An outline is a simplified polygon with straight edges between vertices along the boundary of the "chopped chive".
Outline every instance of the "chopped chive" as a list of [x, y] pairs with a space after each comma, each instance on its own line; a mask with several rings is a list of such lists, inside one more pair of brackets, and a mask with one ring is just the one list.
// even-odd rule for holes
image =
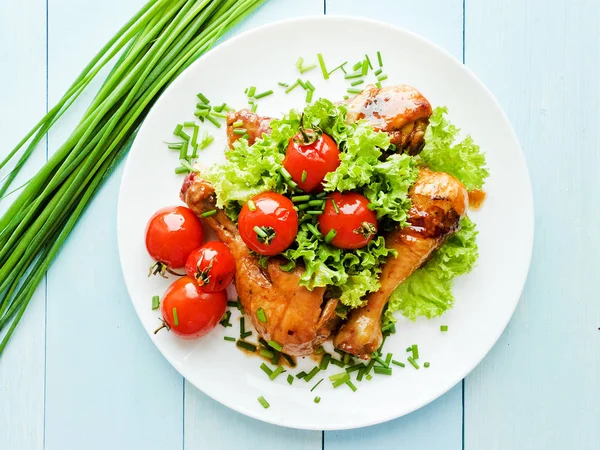
[[306, 377], [307, 375], [308, 374], [304, 371], [302, 371], [300, 372], [296, 375], [297, 380], [298, 379], [302, 379]]
[[287, 184], [294, 189], [296, 189], [298, 187], [297, 183], [290, 179], [291, 180], [286, 180], [286, 184]]
[[179, 136], [183, 128], [184, 127], [180, 124], [177, 124], [173, 132], [173, 135], [178, 136]]
[[293, 357], [285, 353], [280, 353], [289, 365], [291, 367], [296, 367], [296, 362]]
[[379, 82], [384, 81], [388, 79], [388, 75], [386, 74], [380, 74], [382, 75], [378, 75], [377, 78]]
[[173, 313], [173, 321], [175, 326], [179, 326], [179, 320], [177, 312], [177, 309], [174, 307], [172, 311]]
[[392, 360], [391, 363], [398, 366], [403, 367], [405, 367], [405, 364], [401, 362], [394, 360]]
[[380, 81], [378, 81], [374, 84], [376, 84], [377, 88], [381, 89], [382, 87], [382, 85]]
[[206, 116], [206, 119], [210, 121], [212, 124], [218, 128], [221, 128], [221, 123], [220, 123], [213, 117], [210, 114]]
[[308, 201], [308, 205], [313, 206], [323, 206], [325, 200], [321, 199], [314, 199], [316, 200], [312, 200]]
[[260, 322], [264, 323], [268, 322], [267, 321], [266, 315], [262, 307], [259, 307], [258, 311], [257, 309], [257, 318], [258, 318]]
[[226, 311], [223, 317], [219, 323], [224, 327], [230, 327], [232, 326], [230, 322], [229, 322], [231, 315], [231, 311]]
[[308, 71], [312, 70], [312, 69], [316, 68], [316, 64], [313, 64], [308, 66], [304, 66], [298, 70], [301, 72], [299, 73], [303, 74]]
[[347, 91], [349, 94], [359, 94], [361, 91], [361, 89], [353, 88], [348, 88]]
[[248, 200], [247, 205], [248, 203], [248, 208], [250, 211], [254, 211], [256, 210], [256, 206], [254, 202], [252, 200]]
[[360, 382], [361, 382], [366, 371], [366, 366], [362, 368], [361, 368], [358, 372], [356, 380]]
[[202, 121], [204, 121], [204, 118], [208, 115], [210, 111], [208, 110], [196, 110], [194, 114], [197, 117]]
[[409, 362], [414, 368], [418, 370], [420, 368], [418, 364], [413, 358], [414, 357], [410, 356], [407, 358]]
[[210, 107], [212, 106], [202, 103], [197, 103], [196, 106], [197, 109], [201, 110], [205, 110], [209, 111], [214, 108]]
[[159, 308], [160, 302], [160, 297], [157, 295], [156, 295], [152, 297], [152, 310], [155, 310]]
[[359, 364], [352, 365], [352, 366], [345, 369], [347, 373], [352, 373], [352, 372], [360, 370], [360, 369], [365, 367], [366, 366], [362, 363], [357, 363]]
[[259, 337], [259, 343], [265, 347], [268, 347], [268, 344], [266, 340], [265, 340], [261, 337]]
[[214, 106], [213, 110], [220, 113], [225, 109], [226, 103], [224, 103], [218, 106]]
[[184, 141], [189, 142], [191, 138], [188, 134], [183, 131], [182, 130], [179, 134], [179, 137], [183, 139]]
[[235, 129], [236, 127], [240, 127], [245, 123], [242, 120], [238, 120], [234, 122], [233, 123], [232, 125]]
[[272, 359], [274, 356], [274, 352], [266, 348], [261, 348], [259, 351], [259, 355], [265, 357], [269, 359]]
[[372, 71], [373, 67], [372, 65], [369, 57], [368, 54], [365, 54], [365, 58], [368, 64], [368, 66]]
[[314, 85], [313, 85], [308, 79], [305, 83], [308, 89], [312, 91], [316, 90], [315, 89]]
[[307, 227], [311, 232], [314, 235], [318, 238], [322, 238], [322, 236], [318, 229], [312, 224], [311, 223], [307, 223]]
[[349, 380], [344, 383], [349, 386], [352, 391], [355, 392], [357, 391], [357, 387], [352, 383], [353, 382]]
[[239, 340], [236, 342], [236, 346], [245, 350], [253, 352], [256, 352], [257, 348], [254, 344], [245, 341]]
[[242, 135], [246, 134], [247, 130], [243, 128], [237, 128], [233, 130], [233, 134], [238, 135]]
[[355, 65], [354, 63], [353, 70], [356, 71], [360, 68], [362, 67], [363, 61], [358, 61]]
[[290, 173], [283, 167], [281, 167], [280, 171], [282, 175], [286, 180], [290, 180], [292, 177]]
[[279, 365], [272, 373], [269, 377], [271, 381], [275, 380], [284, 370], [283, 366]]
[[344, 100], [348, 100], [349, 98], [349, 96], [347, 95], [345, 95], [343, 96]]
[[245, 333], [245, 319], [242, 315], [242, 317], [240, 317], [240, 335], [246, 334]]
[[224, 119], [228, 117], [227, 116], [225, 113], [213, 112], [210, 114], [214, 117], [220, 118]]
[[324, 211], [322, 210], [310, 210], [305, 212], [307, 213], [305, 214], [314, 215], [319, 215], [323, 214]]
[[313, 401], [314, 401], [315, 405], [316, 404], [320, 403], [321, 399], [321, 397], [317, 396], [316, 396]]
[[331, 382], [342, 381], [344, 382], [350, 379], [350, 377], [348, 373], [346, 372], [342, 372], [329, 376], [329, 379]]
[[376, 356], [373, 356], [372, 359], [374, 360], [382, 366], [382, 367], [387, 368], [389, 367], [387, 363], [386, 365], [386, 362], [380, 358]]
[[325, 353], [322, 358], [320, 362], [319, 367], [322, 370], [327, 370], [331, 358], [331, 354], [327, 353]]
[[324, 379], [323, 378], [319, 380], [310, 390], [311, 392], [315, 390], [317, 387]]
[[303, 81], [299, 78], [298, 77], [297, 82], [305, 91], [307, 88], [307, 87], [304, 81]]
[[283, 82], [278, 82], [278, 85], [282, 87], [286, 87], [285, 88], [289, 87], [289, 85], [287, 83]]
[[240, 138], [247, 140], [249, 139], [249, 135], [246, 133]]
[[[308, 195], [299, 195], [295, 196], [292, 196], [291, 198], [292, 202], [296, 203], [301, 202], [309, 201], [310, 200], [310, 196]], [[305, 170], [303, 173], [306, 172]], [[304, 179], [303, 181], [305, 181]]]
[[189, 173], [189, 171], [186, 167], [180, 166], [175, 168], [175, 174], [180, 174]]
[[412, 352], [412, 347], [413, 349], [412, 345], [406, 348], [406, 352]]
[[198, 146], [197, 141], [199, 131], [199, 127], [196, 125], [194, 125], [193, 131], [191, 144], [193, 149], [195, 150], [197, 147]]
[[392, 359], [393, 355], [392, 353], [388, 353], [386, 356], [386, 360], [385, 361], [388, 368], [390, 364]]
[[368, 374], [367, 374], [365, 378], [368, 380], [371, 380], [373, 378], [372, 375]]
[[304, 377], [304, 381], [307, 382], [309, 382], [320, 370], [321, 369], [317, 366], [316, 366]]
[[269, 90], [264, 92], [263, 92], [254, 96], [255, 99], [260, 99], [268, 96], [272, 94], [273, 94], [273, 90]]
[[336, 230], [332, 228], [326, 235], [324, 239], [327, 244], [330, 244], [335, 237], [337, 233], [337, 231]]
[[354, 72], [356, 73], [347, 74], [343, 77], [346, 79], [349, 79], [360, 78], [363, 76], [361, 72]]
[[352, 82], [351, 85], [352, 86], [356, 86], [361, 84], [364, 83], [364, 79], [359, 79], [357, 80]]
[[183, 143], [170, 143], [172, 144], [168, 144], [168, 148], [174, 150], [178, 150], [182, 148]]
[[347, 61], [345, 62], [331, 70], [328, 74], [329, 76], [335, 72], [336, 71], [341, 69], [344, 73], [346, 73], [344, 67], [347, 63]]
[[302, 67], [303, 67], [304, 59], [303, 57], [299, 57], [297, 61], [296, 62], [295, 67], [299, 69]]
[[256, 112], [258, 105], [254, 103], [252, 103], [251, 106], [251, 110], [254, 114]]
[[268, 345], [278, 351], [282, 351], [283, 347], [282, 345], [273, 340], [269, 340], [271, 341], [268, 341]]
[[430, 362], [424, 362], [424, 366], [425, 368], [429, 368], [430, 366]]
[[341, 361], [334, 358], [331, 358], [330, 363], [335, 365], [341, 368], [345, 367], [344, 366], [344, 363]]
[[293, 384], [294, 378], [291, 374], [288, 374], [287, 379], [288, 384], [291, 385]]
[[250, 97], [254, 97], [256, 91], [256, 87], [254, 86], [250, 86], [247, 91], [247, 96]]
[[375, 363], [375, 360], [373, 359], [371, 359], [367, 365], [365, 371], [365, 376], [369, 375], [369, 373], [372, 369]]
[[299, 85], [298, 81], [296, 81], [296, 82], [289, 86], [285, 91], [286, 94], [290, 93], [291, 91]]
[[383, 65], [381, 52], [379, 50], [377, 53], [378, 62], [380, 67], [384, 66]]
[[418, 346], [417, 344], [413, 344], [411, 348], [412, 352], [413, 359], [417, 360], [418, 358], [419, 360], [419, 355]]
[[262, 230], [259, 226], [255, 226], [253, 229], [256, 234], [264, 239], [266, 239], [268, 236], [266, 232]]
[[334, 210], [337, 213], [335, 214], [339, 214], [339, 212], [340, 212], [337, 204], [333, 198], [331, 200]]
[[365, 76], [367, 75], [369, 66], [369, 63], [367, 59], [365, 59], [362, 64], [362, 75]]
[[304, 203], [298, 206], [299, 210], [305, 210], [311, 207], [312, 206], [307, 203]]
[[374, 366], [373, 370], [374, 370], [375, 373], [385, 375], [392, 375], [392, 369], [390, 368], [382, 367], [378, 366]]
[[316, 349], [318, 350], [315, 350], [314, 354], [317, 355], [324, 353], [324, 351], [325, 351], [323, 346], [320, 346]]
[[443, 332], [447, 332], [448, 330], [448, 326], [446, 325], [441, 325], [440, 327], [440, 331]]
[[210, 103], [209, 99], [202, 93], [198, 93], [197, 96], [203, 103], [207, 105], [208, 104]]
[[320, 66], [323, 76], [323, 77], [325, 80], [329, 79], [329, 74], [326, 68], [326, 66], [324, 60], [324, 59], [321, 53], [319, 53], [317, 54], [319, 65]]
[[202, 218], [206, 218], [214, 215], [217, 214], [217, 210], [216, 209], [212, 209], [214, 210], [207, 211], [201, 214], [200, 217]]
[[236, 338], [228, 336], [224, 336], [224, 340], [234, 342], [236, 341]]
[[306, 91], [305, 102], [307, 103], [311, 103], [312, 101], [313, 93], [314, 91], [309, 89], [309, 90]]
[[261, 397], [258, 397], [258, 401], [263, 407], [263, 408], [267, 409], [271, 406], [270, 405], [267, 401], [263, 396], [259, 396]]
[[381, 74], [382, 72], [382, 68], [377, 68], [379, 69], [375, 70], [374, 74], [377, 76]]
[[247, 331], [243, 333], [240, 336], [241, 339], [244, 339], [252, 335], [253, 334], [252, 331]]

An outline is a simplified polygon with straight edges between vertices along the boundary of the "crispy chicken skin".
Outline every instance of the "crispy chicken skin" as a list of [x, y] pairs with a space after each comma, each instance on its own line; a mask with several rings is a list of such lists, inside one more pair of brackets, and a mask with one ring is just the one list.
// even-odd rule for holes
[[231, 148], [234, 142], [243, 136], [232, 132], [236, 128], [232, 126], [236, 122], [240, 121], [244, 124], [239, 128], [244, 128], [248, 136], [248, 142], [250, 146], [265, 133], [269, 134], [271, 132], [270, 123], [272, 118], [260, 116], [247, 109], [242, 109], [242, 110], [230, 112], [227, 114], [226, 123], [228, 143]]
[[369, 359], [382, 343], [381, 316], [391, 294], [395, 289], [400, 284], [426, 261], [436, 249], [440, 247], [447, 237], [458, 230], [460, 220], [466, 212], [468, 205], [468, 194], [464, 186], [456, 179], [449, 174], [421, 169], [418, 179], [409, 194], [412, 201], [412, 207], [409, 213], [409, 227], [392, 231], [386, 235], [386, 247], [395, 249], [398, 253], [397, 258], [391, 258], [384, 264], [380, 278], [381, 286], [380, 290], [367, 296], [367, 305], [354, 310], [350, 313], [348, 321], [343, 325], [334, 340], [334, 345], [340, 349], [364, 359]]
[[396, 145], [399, 150], [403, 150], [412, 155], [419, 153], [424, 144], [424, 136], [432, 111], [430, 103], [419, 91], [409, 85], [397, 85], [380, 88], [369, 84], [362, 92], [344, 102], [348, 108], [347, 122], [354, 122], [365, 118], [375, 129], [388, 133], [391, 139], [391, 143]]
[[[332, 299], [324, 302], [323, 295], [326, 288], [317, 288], [312, 291], [298, 285], [303, 268], [298, 266], [291, 272], [285, 272], [280, 269], [280, 259], [270, 257], [266, 270], [261, 267], [256, 256], [252, 255], [240, 236], [236, 226], [220, 209], [216, 214], [202, 220], [213, 231], [222, 242], [228, 245], [236, 261], [235, 286], [243, 307], [260, 335], [267, 341], [274, 340], [283, 346], [283, 352], [292, 355], [309, 355], [328, 338], [337, 321], [335, 310], [338, 300]], [[185, 179], [181, 192], [181, 198], [197, 215], [216, 209], [214, 188], [195, 174], [191, 174]], [[263, 309], [268, 321], [264, 324], [256, 318], [259, 307]]]

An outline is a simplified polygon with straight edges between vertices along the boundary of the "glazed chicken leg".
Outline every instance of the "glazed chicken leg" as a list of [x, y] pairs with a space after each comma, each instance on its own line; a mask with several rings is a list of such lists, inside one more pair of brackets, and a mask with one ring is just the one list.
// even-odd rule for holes
[[334, 341], [336, 347], [364, 359], [369, 359], [374, 351], [378, 349], [382, 341], [381, 316], [390, 296], [397, 286], [401, 283], [425, 262], [435, 250], [441, 246], [447, 237], [458, 230], [460, 220], [466, 212], [468, 205], [468, 195], [464, 186], [456, 179], [448, 174], [421, 169], [418, 180], [411, 189], [410, 194], [412, 205], [409, 215], [410, 226], [390, 232], [386, 237], [386, 247], [393, 248], [398, 252], [398, 256], [389, 260], [384, 264], [380, 278], [381, 286], [380, 290], [367, 296], [367, 305], [351, 312], [348, 320], [339, 331]]
[[[317, 288], [312, 291], [298, 285], [303, 268], [297, 267], [291, 272], [285, 272], [280, 269], [281, 261], [276, 258], [270, 258], [266, 270], [261, 267], [256, 256], [252, 255], [240, 236], [237, 227], [225, 214], [221, 209], [215, 214], [202, 220], [213, 231], [222, 242], [228, 245], [236, 261], [235, 286], [243, 307], [251, 319], [259, 334], [267, 341], [272, 340], [283, 346], [283, 352], [292, 355], [309, 355], [329, 336], [337, 318], [335, 312], [338, 299], [331, 299], [324, 303], [323, 296], [325, 288]], [[181, 191], [181, 199], [198, 215], [216, 209], [214, 188], [194, 173], [186, 178]], [[257, 312], [261, 307], [267, 317], [266, 324], [258, 320]]]

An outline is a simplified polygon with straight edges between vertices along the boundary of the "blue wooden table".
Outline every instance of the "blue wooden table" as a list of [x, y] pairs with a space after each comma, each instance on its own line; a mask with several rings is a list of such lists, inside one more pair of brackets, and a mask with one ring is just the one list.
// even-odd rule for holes
[[[115, 220], [120, 170], [111, 178], [90, 207], [39, 288], [26, 315], [0, 362], [0, 450], [158, 449], [244, 449], [328, 450], [365, 448], [470, 450], [557, 449], [600, 449], [600, 205], [600, 133], [600, 4], [599, 0], [271, 0], [235, 32], [289, 17], [326, 14], [356, 15], [390, 22], [426, 36], [463, 61], [490, 87], [509, 116], [521, 140], [531, 174], [536, 207], [536, 239], [532, 266], [523, 298], [506, 332], [482, 364], [461, 383], [440, 399], [413, 414], [379, 426], [344, 432], [296, 431], [263, 424], [227, 409], [193, 388], [158, 354], [140, 325], [125, 290], [117, 256]], [[4, 0], [0, 1], [0, 156], [4, 155], [63, 92], [82, 67], [145, 0]], [[47, 139], [26, 170], [31, 175], [62, 142], [91, 97], [91, 92]], [[507, 213], [507, 234], [518, 232], [519, 218]]]

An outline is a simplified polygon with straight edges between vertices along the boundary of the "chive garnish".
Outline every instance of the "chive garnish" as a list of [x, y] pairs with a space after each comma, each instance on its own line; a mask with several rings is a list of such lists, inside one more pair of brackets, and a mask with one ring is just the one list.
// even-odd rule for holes
[[361, 72], [354, 72], [356, 73], [347, 74], [343, 77], [346, 79], [349, 79], [360, 78], [363, 76]]
[[243, 340], [243, 336], [245, 333], [245, 319], [242, 315], [242, 317], [240, 317], [240, 336]]
[[[291, 198], [292, 202], [296, 203], [308, 201], [310, 200], [310, 196], [308, 195], [298, 195], [296, 196], [292, 196]], [[303, 172], [303, 177], [304, 178], [304, 174], [306, 171]], [[306, 180], [304, 179], [303, 179], [303, 182]]]
[[202, 93], [198, 93], [197, 96], [202, 102], [202, 103], [206, 104], [206, 105], [210, 103], [209, 99]]
[[255, 226], [253, 229], [256, 234], [264, 239], [268, 237], [267, 233], [262, 229], [258, 226]]
[[375, 363], [375, 360], [373, 359], [371, 359], [367, 365], [365, 371], [365, 376], [369, 375], [369, 373], [373, 367]]
[[237, 346], [245, 350], [253, 352], [256, 352], [257, 348], [255, 345], [245, 341], [239, 340], [236, 342], [236, 346]]
[[315, 89], [314, 85], [313, 85], [308, 79], [305, 83], [308, 89], [312, 91], [316, 90]]
[[233, 134], [238, 135], [242, 135], [246, 134], [247, 130], [243, 128], [237, 128], [233, 130]]
[[319, 53], [317, 54], [319, 65], [320, 66], [323, 76], [323, 77], [325, 80], [329, 79], [329, 74], [326, 68], [326, 66], [324, 60], [324, 59], [321, 53]]
[[170, 143], [172, 144], [168, 144], [168, 148], [174, 150], [178, 150], [182, 148], [183, 143]]
[[272, 373], [269, 377], [271, 381], [275, 380], [284, 370], [283, 366], [279, 365]]
[[368, 380], [371, 380], [373, 378], [372, 375], [368, 374], [367, 374], [365, 378]]
[[152, 297], [152, 310], [157, 310], [160, 304], [160, 297], [157, 295], [156, 295]]
[[349, 94], [359, 94], [361, 91], [361, 89], [353, 88], [348, 88], [347, 91]]
[[224, 336], [224, 340], [234, 342], [236, 341], [236, 338], [228, 336]]
[[296, 375], [297, 380], [298, 379], [302, 379], [306, 377], [307, 375], [308, 374], [304, 371], [302, 371], [300, 372]]
[[306, 103], [311, 103], [312, 101], [313, 94], [313, 90], [308, 89], [306, 93], [305, 100]]
[[345, 73], [346, 73], [344, 67], [347, 63], [347, 61], [345, 62], [331, 70], [328, 74], [329, 76], [335, 72], [336, 71], [340, 69]]
[[352, 391], [355, 392], [357, 391], [357, 387], [353, 384], [351, 380], [349, 380], [344, 383], [349, 386]]
[[233, 122], [232, 126], [235, 128], [236, 127], [240, 127], [245, 123], [241, 120], [236, 120], [238, 121]]
[[221, 123], [220, 123], [213, 117], [210, 114], [206, 116], [206, 119], [210, 121], [212, 124], [218, 128], [221, 128]]
[[448, 330], [448, 326], [446, 325], [441, 325], [440, 327], [440, 331], [443, 332], [447, 332]]
[[251, 106], [251, 110], [254, 114], [256, 112], [257, 108], [258, 105], [254, 103], [252, 103]]
[[359, 370], [366, 367], [363, 363], [359, 363], [347, 368], [346, 367], [346, 372], [349, 373]]
[[230, 327], [232, 326], [229, 320], [231, 316], [231, 311], [226, 311], [223, 317], [219, 323], [224, 327]]
[[425, 362], [424, 365], [425, 368], [429, 368], [430, 366], [430, 362]]
[[377, 53], [378, 62], [380, 67], [384, 66], [383, 65], [381, 52], [379, 50]]
[[374, 356], [373, 355], [372, 360], [374, 360], [382, 366], [382, 367], [387, 368], [389, 367], [387, 363], [386, 365], [386, 362], [380, 358], [376, 356]]
[[361, 382], [363, 378], [366, 371], [366, 366], [362, 368], [358, 371], [358, 372], [356, 380], [360, 382]]
[[179, 326], [179, 320], [176, 307], [174, 307], [172, 311], [173, 313], [173, 318], [174, 326]]
[[274, 352], [266, 348], [261, 348], [259, 351], [259, 355], [265, 357], [269, 359], [273, 359], [274, 355]]
[[314, 200], [310, 200], [308, 203], [308, 205], [313, 206], [321, 206], [323, 205], [325, 200], [321, 199], [316, 199]]
[[318, 404], [320, 401], [322, 399], [318, 396], [316, 396], [313, 401], [314, 401], [315, 404]]
[[269, 90], [264, 92], [263, 92], [254, 96], [255, 99], [260, 99], [268, 96], [272, 94], [273, 94], [273, 90]]
[[226, 105], [226, 103], [223, 103], [223, 104], [216, 106], [212, 109], [215, 111], [221, 113], [224, 109]]
[[214, 111], [210, 114], [214, 117], [215, 117], [223, 119], [227, 118], [227, 115], [224, 113], [222, 113]]
[[256, 87], [254, 86], [250, 86], [247, 90], [247, 96], [250, 97], [254, 97], [256, 91]]
[[318, 229], [312, 224], [311, 223], [307, 223], [307, 227], [311, 232], [314, 235], [318, 238], [322, 238], [322, 236]]
[[380, 74], [382, 75], [378, 75], [377, 78], [379, 82], [384, 81], [389, 78], [387, 74]]
[[309, 382], [320, 370], [321, 369], [317, 366], [316, 366], [304, 377], [304, 381]]
[[409, 356], [407, 359], [412, 366], [416, 369], [418, 370], [420, 368], [418, 364], [413, 358], [412, 356]]
[[343, 368], [344, 367], [344, 363], [341, 361], [334, 358], [331, 358], [330, 361], [330, 363], [335, 365], [341, 368]]
[[248, 200], [247, 205], [248, 203], [248, 209], [251, 211], [255, 211], [256, 209], [255, 203], [251, 200]]
[[406, 352], [412, 352], [412, 345], [406, 348]]
[[214, 215], [217, 214], [217, 210], [216, 209], [212, 209], [214, 210], [207, 211], [201, 214], [200, 217], [202, 218], [206, 218]]
[[257, 318], [258, 318], [260, 322], [264, 323], [268, 322], [267, 321], [266, 315], [262, 307], [259, 307], [258, 311], [257, 309]]
[[322, 357], [321, 362], [320, 360], [319, 368], [322, 370], [327, 370], [329, 363], [329, 362], [331, 358], [331, 354], [327, 353], [325, 353]]
[[281, 355], [286, 361], [290, 367], [296, 367], [296, 362], [293, 357], [285, 353], [281, 353]]
[[362, 75], [365, 76], [367, 75], [369, 66], [369, 63], [367, 59], [365, 59], [362, 64]]
[[241, 334], [240, 338], [243, 339], [244, 339], [252, 335], [253, 334], [252, 331], [248, 331], [246, 332]]
[[337, 215], [338, 213], [339, 215], [339, 211], [340, 212], [337, 204], [333, 198], [332, 197], [331, 201], [334, 209]]
[[295, 88], [299, 85], [298, 81], [296, 81], [285, 90], [286, 95], [287, 94], [289, 93]]
[[351, 85], [352, 86], [356, 86], [361, 84], [364, 83], [364, 79], [359, 79], [357, 80], [352, 82]]
[[390, 364], [392, 359], [393, 355], [392, 353], [388, 353], [386, 356], [386, 360], [385, 361], [388, 368]]
[[324, 353], [324, 351], [325, 351], [323, 346], [319, 346], [314, 352], [315, 355], [318, 355]]
[[297, 82], [305, 91], [307, 88], [305, 82], [303, 81], [299, 78], [298, 77]]
[[[196, 106], [197, 109], [201, 110], [205, 110], [209, 111], [213, 108], [211, 106], [203, 103], [197, 103]], [[216, 111], [216, 108], [215, 109]]]
[[390, 368], [382, 367], [378, 366], [374, 366], [373, 371], [378, 374], [388, 375], [392, 375], [392, 369]]
[[403, 367], [405, 367], [405, 364], [401, 362], [394, 360], [392, 360], [391, 363], [398, 366]]
[[278, 85], [285, 88], [289, 87], [289, 85], [287, 83], [283, 82], [278, 82]]
[[303, 74], [308, 71], [312, 70], [312, 69], [316, 68], [316, 64], [313, 64], [308, 66], [304, 66], [298, 70], [301, 72], [299, 73]]
[[369, 54], [365, 54], [365, 58], [368, 64], [368, 66], [372, 71], [373, 67], [372, 64], [368, 55]]
[[327, 244], [330, 244], [335, 237], [337, 233], [338, 232], [334, 229], [331, 229], [327, 234], [324, 239]]
[[270, 405], [267, 401], [263, 396], [259, 396], [258, 399], [259, 403], [266, 409], [270, 407]]
[[280, 171], [282, 175], [286, 180], [290, 180], [292, 177], [290, 173], [283, 167], [281, 167]]
[[283, 347], [282, 345], [273, 340], [269, 340], [271, 341], [268, 341], [268, 345], [278, 351], [282, 351]]
[[191, 138], [188, 134], [183, 131], [182, 130], [179, 134], [179, 137], [183, 139], [185, 142], [189, 142]]
[[382, 85], [380, 81], [379, 80], [375, 83], [376, 85], [380, 90], [382, 87]]
[[287, 379], [288, 384], [291, 385], [293, 384], [294, 378], [291, 374], [288, 374]]
[[179, 124], [177, 124], [173, 132], [173, 133], [175, 136], [179, 136], [183, 128], [183, 125]]
[[375, 70], [374, 74], [377, 76], [381, 74], [382, 72], [382, 68], [377, 68], [379, 69]]
[[324, 379], [323, 378], [319, 380], [310, 390], [311, 392], [315, 390], [317, 387]]
[[353, 69], [355, 71], [356, 71], [360, 68], [362, 67], [363, 61], [358, 61], [358, 62], [354, 64]]
[[411, 348], [412, 352], [412, 356], [415, 360], [419, 359], [419, 355], [418, 346], [417, 344], [413, 344]]
[[242, 134], [242, 139], [248, 140], [249, 138], [249, 136], [246, 132], [243, 136]]
[[175, 174], [180, 174], [189, 173], [189, 170], [186, 168], [182, 166], [180, 166], [175, 168]]

